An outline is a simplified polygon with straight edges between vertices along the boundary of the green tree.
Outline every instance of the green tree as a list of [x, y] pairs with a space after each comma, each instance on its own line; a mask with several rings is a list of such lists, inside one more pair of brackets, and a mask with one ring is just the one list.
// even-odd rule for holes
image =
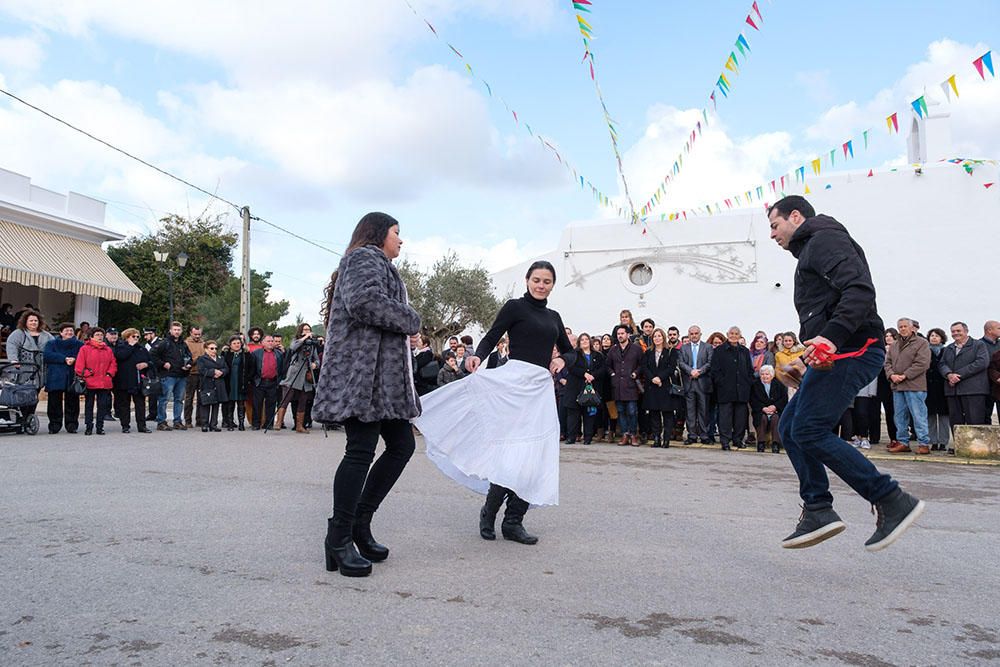
[[[173, 214], [161, 219], [162, 226], [157, 232], [130, 238], [123, 243], [108, 249], [108, 255], [143, 292], [141, 306], [102, 299], [100, 306], [102, 322], [107, 326], [126, 327], [154, 327], [162, 333], [167, 323], [169, 295], [168, 277], [154, 258], [154, 251], [169, 252], [168, 264], [174, 271], [174, 318], [186, 324], [198, 321], [198, 306], [205, 299], [227, 285], [231, 275], [232, 253], [239, 236], [223, 223], [220, 215], [205, 214], [192, 219]], [[182, 251], [188, 255], [187, 266], [179, 269], [175, 260]]]
[[473, 323], [484, 329], [491, 325], [502, 304], [495, 294], [492, 282], [488, 272], [482, 265], [464, 266], [460, 264], [457, 254], [452, 251], [434, 263], [431, 269], [425, 272], [406, 260], [397, 263], [397, 267], [406, 285], [411, 304], [421, 317], [422, 330], [431, 340], [433, 350], [440, 351], [446, 338], [460, 333]]
[[[195, 308], [197, 314], [192, 321], [202, 325], [206, 338], [224, 339], [240, 329], [239, 315], [241, 282], [239, 277], [229, 276], [222, 289], [214, 292], [200, 301]], [[285, 300], [274, 302], [268, 301], [271, 272], [261, 274], [251, 270], [250, 293], [250, 318], [253, 326], [259, 326], [266, 331], [271, 331], [277, 326], [277, 322], [288, 313], [289, 302]]]

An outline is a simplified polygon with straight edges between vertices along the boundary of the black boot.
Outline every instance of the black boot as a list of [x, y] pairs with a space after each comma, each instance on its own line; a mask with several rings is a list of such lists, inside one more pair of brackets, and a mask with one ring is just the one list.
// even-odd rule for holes
[[486, 540], [496, 540], [495, 525], [496, 516], [507, 494], [507, 489], [491, 483], [486, 497], [486, 501], [480, 511], [480, 524], [479, 528], [481, 537]]
[[324, 545], [326, 566], [327, 571], [334, 571], [339, 570], [343, 576], [356, 577], [369, 576], [373, 568], [371, 562], [359, 555], [356, 549], [349, 530], [345, 527], [334, 526], [334, 519], [328, 518], [328, 530]]
[[652, 447], [655, 448], [660, 448], [662, 445], [660, 436], [655, 436], [653, 440]]
[[352, 528], [352, 536], [355, 544], [362, 557], [373, 562], [380, 562], [386, 560], [389, 555], [389, 549], [375, 540], [372, 534], [370, 525], [373, 514], [372, 512], [359, 512]]
[[757, 444], [757, 452], [762, 454], [765, 450], [765, 443], [759, 442]]
[[775, 454], [776, 454], [780, 453], [781, 449], [780, 444], [776, 443], [772, 443], [771, 448], [771, 452]]
[[528, 533], [523, 526], [523, 518], [528, 508], [529, 504], [511, 491], [508, 496], [505, 515], [501, 525], [501, 532], [505, 539], [532, 546], [538, 542], [538, 538]]

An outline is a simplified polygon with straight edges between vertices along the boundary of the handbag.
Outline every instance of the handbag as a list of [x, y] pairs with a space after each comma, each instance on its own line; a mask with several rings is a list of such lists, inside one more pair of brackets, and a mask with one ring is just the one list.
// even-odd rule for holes
[[142, 396], [149, 397], [158, 397], [162, 390], [160, 378], [150, 375], [148, 375], [143, 378], [140, 387], [140, 392]]
[[602, 403], [600, 395], [596, 392], [591, 383], [587, 383], [576, 399], [577, 404], [582, 407], [593, 408], [599, 407]]
[[82, 376], [78, 375], [74, 375], [73, 379], [70, 385], [69, 392], [76, 394], [84, 394], [86, 391], [86, 385], [84, 380]]
[[204, 388], [199, 390], [199, 404], [210, 405], [217, 402], [217, 393], [214, 387], [212, 388]]

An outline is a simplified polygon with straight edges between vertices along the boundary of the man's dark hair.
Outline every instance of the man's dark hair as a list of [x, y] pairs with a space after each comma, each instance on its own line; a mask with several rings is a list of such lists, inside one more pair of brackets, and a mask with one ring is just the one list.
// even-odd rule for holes
[[966, 331], [970, 331], [968, 325], [964, 322], [960, 321], [957, 321], [953, 323], [952, 322], [951, 327], [960, 326]]
[[449, 343], [453, 340], [457, 342], [459, 341], [459, 338], [456, 336], [450, 336], [448, 340]]
[[645, 325], [648, 321], [654, 328], [656, 326], [654, 320], [650, 318], [646, 318], [641, 321], [640, 326], [643, 329]]
[[674, 331], [678, 333], [679, 335], [679, 328], [675, 326], [669, 326], [667, 330], [668, 334], [670, 333], [668, 332]]
[[612, 337], [617, 341], [617, 333], [619, 329], [624, 329], [630, 337], [632, 333], [628, 326], [620, 324], [615, 326], [612, 333]]
[[460, 338], [460, 342], [470, 348], [473, 344], [473, 338], [469, 335], [465, 335]]
[[773, 210], [777, 210], [781, 217], [787, 219], [792, 212], [797, 210], [806, 219], [816, 216], [815, 210], [811, 204], [803, 197], [799, 195], [791, 195], [783, 198], [769, 207], [767, 213], [769, 218]]

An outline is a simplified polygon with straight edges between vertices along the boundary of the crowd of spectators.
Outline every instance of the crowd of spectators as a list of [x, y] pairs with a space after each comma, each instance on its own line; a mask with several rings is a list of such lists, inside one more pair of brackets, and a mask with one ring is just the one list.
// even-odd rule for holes
[[[154, 329], [104, 329], [85, 322], [47, 327], [43, 315], [29, 305], [15, 313], [4, 303], [0, 315], [7, 360], [39, 368], [30, 381], [47, 392], [48, 431], [77, 433], [83, 396], [85, 434], [105, 434], [105, 422], [117, 421], [125, 434], [134, 426], [143, 433], [199, 428], [203, 431], [281, 429], [290, 410], [296, 433], [309, 433], [315, 387], [321, 368], [325, 342], [306, 324], [299, 325], [287, 350], [281, 337], [256, 327], [223, 340], [204, 340], [201, 328], [173, 322], [162, 339]], [[669, 447], [671, 441], [780, 452], [777, 422], [806, 370], [799, 358], [806, 349], [793, 332], [756, 333], [748, 340], [736, 325], [703, 338], [701, 326], [691, 325], [684, 336], [676, 326], [660, 327], [649, 317], [636, 324], [630, 311], [622, 310], [619, 323], [608, 334], [568, 333], [575, 349], [554, 381], [562, 438], [566, 444], [604, 442], [625, 446]], [[889, 452], [954, 452], [950, 445], [953, 425], [990, 423], [1000, 397], [1000, 321], [986, 321], [981, 338], [972, 337], [963, 321], [922, 334], [918, 321], [903, 317], [884, 332], [887, 354], [884, 369], [856, 398], [837, 426], [839, 436], [864, 450], [882, 442], [883, 413]], [[471, 336], [452, 336], [441, 354], [436, 354], [427, 335], [412, 336], [414, 386], [421, 395], [468, 375], [464, 359], [474, 347]], [[494, 368], [508, 362], [507, 339], [502, 339], [483, 365]]]
[[[783, 410], [799, 386], [805, 367], [799, 359], [806, 349], [793, 331], [779, 332], [772, 337], [758, 330], [748, 342], [739, 327], [713, 332], [704, 339], [701, 326], [691, 325], [684, 336], [676, 326], [660, 327], [649, 317], [636, 324], [629, 310], [621, 311], [620, 321], [610, 333], [592, 334], [567, 332], [576, 349], [554, 381], [563, 442], [569, 444], [599, 441], [625, 446], [669, 447], [670, 442], [717, 444], [724, 450], [755, 447], [758, 452], [781, 452], [777, 425]], [[881, 443], [884, 411], [887, 449], [893, 453], [944, 451], [951, 453], [951, 427], [960, 424], [990, 424], [1000, 396], [1000, 322], [986, 321], [981, 339], [972, 337], [964, 322], [952, 323], [949, 332], [933, 327], [925, 337], [915, 319], [903, 318], [884, 332], [887, 354], [885, 365], [879, 376], [860, 392], [837, 426], [837, 434], [862, 450]], [[415, 385], [421, 395], [467, 375], [463, 360], [473, 343], [471, 337], [451, 337], [441, 356], [435, 356], [425, 335], [411, 337]], [[493, 368], [507, 362], [507, 340], [502, 340], [485, 364]]]
[[[131, 432], [133, 417], [139, 433], [199, 428], [204, 432], [284, 429], [286, 412], [291, 411], [296, 433], [308, 433], [312, 425], [311, 410], [324, 349], [324, 339], [314, 336], [310, 324], [299, 324], [287, 350], [281, 337], [256, 327], [223, 340], [205, 340], [200, 326], [190, 326], [185, 337], [182, 323], [173, 322], [163, 338], [153, 328], [117, 330], [91, 326], [88, 322], [59, 324], [49, 329], [41, 313], [28, 306], [9, 327], [4, 344], [7, 364], [14, 364], [15, 378], [47, 393], [48, 433], [76, 433], [80, 426], [81, 395], [83, 400], [85, 435], [105, 435], [105, 422], [119, 422], [123, 434]], [[34, 406], [20, 408], [24, 415], [34, 414]], [[8, 303], [3, 306], [7, 326]]]

